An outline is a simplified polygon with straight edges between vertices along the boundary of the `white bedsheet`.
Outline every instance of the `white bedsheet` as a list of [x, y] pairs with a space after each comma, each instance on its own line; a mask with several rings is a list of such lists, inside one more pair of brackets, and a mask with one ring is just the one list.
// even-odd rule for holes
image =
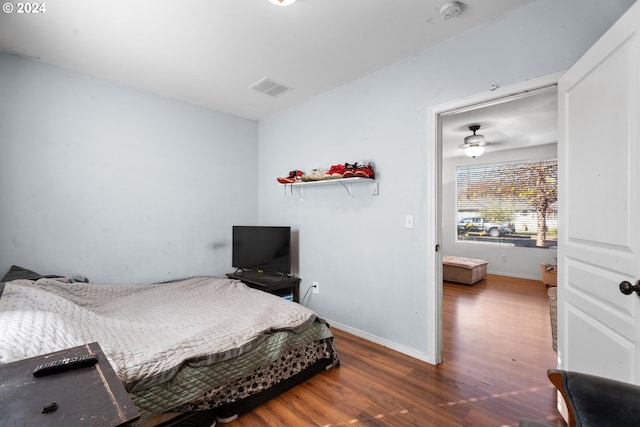
[[126, 286], [113, 286], [78, 283], [67, 283], [53, 279], [17, 280], [6, 283], [0, 299], [0, 363], [6, 363], [92, 342], [97, 341], [107, 356], [118, 376], [129, 391], [139, 390], [166, 381], [185, 363], [202, 365], [233, 357], [250, 349], [270, 332], [276, 330], [296, 330], [317, 319], [314, 312], [300, 305], [248, 287], [239, 281], [207, 277], [199, 277], [162, 284]]

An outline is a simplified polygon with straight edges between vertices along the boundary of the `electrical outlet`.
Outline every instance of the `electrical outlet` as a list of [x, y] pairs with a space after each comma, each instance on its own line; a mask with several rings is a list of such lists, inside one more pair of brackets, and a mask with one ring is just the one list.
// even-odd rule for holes
[[501, 258], [501, 262], [506, 263], [507, 261], [507, 257], [506, 255], [502, 255]]
[[317, 282], [312, 282], [312, 293], [315, 294], [319, 294], [319, 283]]

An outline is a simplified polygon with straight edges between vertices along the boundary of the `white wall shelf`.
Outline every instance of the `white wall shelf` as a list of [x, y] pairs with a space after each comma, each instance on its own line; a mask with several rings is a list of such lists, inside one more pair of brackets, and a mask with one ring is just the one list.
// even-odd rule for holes
[[359, 184], [368, 183], [372, 184], [376, 183], [375, 179], [357, 177], [345, 178], [329, 179], [314, 181], [309, 181], [297, 182], [289, 184], [279, 184], [285, 187], [285, 195], [288, 187], [296, 190], [301, 200], [304, 200], [304, 188], [307, 187], [319, 186], [336, 185], [341, 185], [347, 193], [349, 199], [353, 199], [352, 184]]

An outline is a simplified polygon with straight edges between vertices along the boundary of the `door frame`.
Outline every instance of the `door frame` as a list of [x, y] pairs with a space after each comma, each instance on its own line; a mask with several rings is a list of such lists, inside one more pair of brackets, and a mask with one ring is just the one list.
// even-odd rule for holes
[[433, 365], [442, 363], [442, 331], [443, 315], [442, 311], [443, 299], [442, 268], [442, 257], [439, 247], [441, 242], [442, 226], [441, 214], [442, 210], [441, 186], [442, 180], [442, 115], [456, 110], [481, 108], [483, 104], [497, 102], [521, 95], [528, 92], [552, 86], [557, 86], [558, 81], [565, 71], [561, 71], [489, 91], [429, 107], [427, 114], [427, 201], [427, 275], [427, 361]]

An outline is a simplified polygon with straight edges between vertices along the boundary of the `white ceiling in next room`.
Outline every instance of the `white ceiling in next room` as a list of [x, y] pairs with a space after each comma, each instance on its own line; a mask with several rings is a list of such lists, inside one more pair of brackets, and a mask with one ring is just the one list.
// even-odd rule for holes
[[442, 115], [442, 158], [465, 157], [464, 150], [460, 147], [463, 143], [466, 136], [473, 135], [468, 126], [476, 124], [482, 127], [475, 133], [483, 135], [488, 144], [485, 149], [485, 153], [557, 143], [557, 91], [555, 86], [528, 93], [526, 93], [476, 106], [462, 109]]

